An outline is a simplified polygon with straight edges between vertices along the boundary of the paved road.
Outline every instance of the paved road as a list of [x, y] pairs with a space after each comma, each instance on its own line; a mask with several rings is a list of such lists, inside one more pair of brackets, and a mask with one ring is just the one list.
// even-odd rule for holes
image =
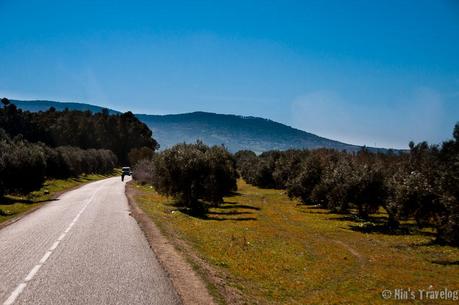
[[169, 280], [160, 266], [136, 222], [129, 214], [127, 199], [124, 194], [124, 184], [119, 177], [115, 177], [88, 184], [76, 190], [66, 193], [56, 200], [0, 231], [0, 304], [47, 304], [107, 304], [111, 305], [158, 304], [179, 304], [178, 298]]

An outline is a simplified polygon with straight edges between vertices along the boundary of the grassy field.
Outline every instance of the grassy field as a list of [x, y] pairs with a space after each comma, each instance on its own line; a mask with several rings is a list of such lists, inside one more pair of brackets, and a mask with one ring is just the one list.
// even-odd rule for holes
[[98, 175], [83, 175], [79, 177], [62, 180], [55, 179], [46, 181], [41, 189], [30, 193], [26, 195], [7, 195], [2, 199], [0, 199], [0, 223], [26, 212], [31, 209], [41, 205], [45, 202], [53, 198], [58, 194], [62, 192], [89, 182], [99, 180], [110, 176]]
[[137, 186], [136, 200], [140, 206], [154, 221], [168, 238], [178, 245], [185, 241], [198, 256], [208, 262], [217, 272], [226, 284], [239, 289], [246, 304], [457, 304], [459, 301], [440, 301], [412, 300], [404, 301], [384, 300], [380, 294], [385, 289], [435, 290], [447, 288], [451, 290], [459, 289], [459, 249], [431, 244], [432, 236], [429, 232], [415, 232], [405, 235], [392, 235], [375, 232], [366, 234], [364, 229], [368, 224], [351, 217], [329, 213], [325, 210], [301, 205], [289, 199], [281, 190], [263, 190], [238, 181], [239, 194], [225, 199], [225, 204], [218, 208], [211, 208], [206, 218], [197, 218], [177, 211], [172, 199], [161, 196], [149, 187]]

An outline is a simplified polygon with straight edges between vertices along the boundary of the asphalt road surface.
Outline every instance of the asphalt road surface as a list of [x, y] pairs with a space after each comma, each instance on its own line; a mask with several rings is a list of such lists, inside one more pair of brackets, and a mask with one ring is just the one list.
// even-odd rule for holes
[[91, 183], [73, 191], [68, 192], [57, 199], [0, 231], [0, 304], [47, 304], [107, 304], [111, 305], [158, 304], [164, 305], [180, 303], [176, 293], [169, 280], [156, 259], [137, 223], [129, 214], [128, 204], [124, 192], [124, 185], [119, 176]]

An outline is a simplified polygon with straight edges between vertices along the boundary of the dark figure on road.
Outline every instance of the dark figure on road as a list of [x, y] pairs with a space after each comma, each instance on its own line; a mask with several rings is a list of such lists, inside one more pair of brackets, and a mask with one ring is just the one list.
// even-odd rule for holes
[[130, 167], [123, 167], [122, 169], [121, 180], [124, 181], [124, 178], [126, 175], [130, 176], [131, 174], [131, 172]]

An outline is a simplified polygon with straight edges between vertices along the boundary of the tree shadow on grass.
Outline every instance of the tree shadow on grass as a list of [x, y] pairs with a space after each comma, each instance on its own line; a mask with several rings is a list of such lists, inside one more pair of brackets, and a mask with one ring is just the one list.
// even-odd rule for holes
[[354, 224], [350, 225], [350, 229], [357, 232], [368, 234], [377, 233], [377, 234], [396, 235], [421, 235], [425, 236], [434, 237], [436, 233], [432, 232], [421, 231], [417, 224], [413, 223], [405, 223], [401, 224], [396, 228], [392, 227], [387, 224], [387, 216], [383, 216], [371, 215], [367, 217], [363, 218], [356, 214], [347, 214], [329, 218], [326, 220], [344, 221], [353, 222]]
[[[353, 214], [347, 214], [343, 215], [338, 215], [335, 217], [326, 218], [328, 220], [347, 221], [359, 223], [367, 223], [380, 224], [382, 225], [387, 223], [387, 217], [381, 216], [370, 216], [366, 218], [363, 218], [357, 215]], [[330, 213], [333, 214], [337, 214], [335, 213]]]
[[235, 208], [246, 209], [257, 210], [257, 211], [261, 210], [261, 208], [244, 204], [240, 204], [236, 202], [224, 202], [226, 203], [218, 207], [220, 209], [237, 209]]
[[209, 211], [208, 210], [207, 215], [248, 215], [252, 214], [251, 212], [247, 212], [233, 211], [220, 211], [222, 212], [214, 211]]
[[[415, 242], [409, 245], [411, 247], [415, 247], [413, 248], [420, 247], [439, 246], [443, 247], [444, 246], [457, 247], [455, 248], [459, 247], [454, 245], [450, 245], [435, 238], [432, 239], [428, 241], [419, 242]], [[446, 265], [447, 263], [444, 262], [449, 262], [448, 265], [457, 265], [459, 261], [450, 261], [452, 262], [445, 260], [433, 260], [430, 262], [434, 263]], [[431, 232], [432, 236], [436, 236], [436, 234], [432, 233]]]
[[246, 215], [251, 213], [237, 212], [231, 212], [227, 213], [219, 212], [209, 212], [202, 214], [189, 211], [190, 210], [181, 209], [180, 211], [185, 214], [190, 216], [196, 218], [203, 220], [229, 221], [254, 221], [258, 219], [255, 217], [221, 217], [223, 216], [242, 215]]
[[445, 266], [455, 265], [459, 265], [459, 260], [454, 261], [442, 260], [432, 260], [431, 263]]
[[[206, 208], [195, 210], [181, 206], [178, 204], [175, 205], [177, 210], [189, 216], [203, 220], [229, 221], [250, 221], [257, 220], [257, 218], [252, 216], [248, 217], [240, 217], [238, 215], [252, 215], [251, 211], [213, 211], [208, 209], [213, 207], [209, 206], [205, 203], [201, 202], [201, 205]], [[222, 209], [239, 208], [237, 207], [258, 210], [260, 209], [258, 208], [246, 205], [242, 205], [237, 203], [232, 202], [230, 206], [225, 204], [214, 208]], [[231, 216], [238, 216], [238, 217], [229, 217]]]
[[398, 228], [394, 228], [387, 225], [383, 223], [378, 224], [372, 223], [363, 223], [359, 225], [350, 225], [350, 229], [354, 231], [363, 233], [368, 234], [374, 234], [372, 233], [391, 235], [421, 235], [425, 236], [434, 237], [435, 233], [431, 232], [427, 232], [419, 230], [419, 227], [415, 224], [401, 224]]
[[302, 210], [303, 213], [316, 214], [330, 214], [330, 211], [324, 208], [317, 205], [312, 205], [300, 204], [297, 206], [301, 206], [307, 208]]
[[367, 224], [363, 224], [361, 225], [350, 225], [350, 230], [354, 231], [367, 234], [376, 233], [390, 235], [405, 235], [409, 234], [409, 230], [404, 229], [400, 228], [395, 229], [384, 225]]
[[212, 217], [206, 216], [208, 217], [202, 218], [206, 220], [224, 221], [255, 221], [258, 219], [255, 217], [239, 217], [235, 218], [219, 217]]
[[223, 197], [234, 197], [243, 195], [241, 193], [237, 191], [233, 191]]

